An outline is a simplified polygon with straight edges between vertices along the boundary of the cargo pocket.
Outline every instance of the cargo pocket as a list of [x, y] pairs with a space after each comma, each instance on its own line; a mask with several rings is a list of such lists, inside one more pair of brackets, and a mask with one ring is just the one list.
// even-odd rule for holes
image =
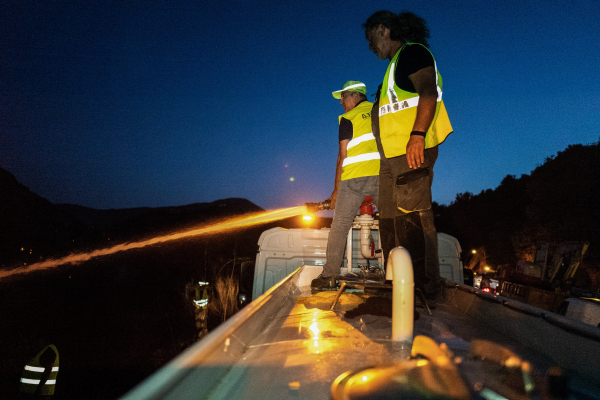
[[393, 194], [397, 208], [405, 213], [407, 213], [424, 210], [431, 208], [431, 183], [429, 171], [429, 167], [416, 169], [397, 176]]

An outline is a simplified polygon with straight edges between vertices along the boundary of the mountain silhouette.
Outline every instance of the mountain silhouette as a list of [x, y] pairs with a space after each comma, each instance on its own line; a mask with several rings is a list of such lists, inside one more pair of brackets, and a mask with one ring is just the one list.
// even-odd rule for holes
[[181, 206], [151, 208], [147, 207], [102, 210], [71, 204], [53, 204], [48, 200], [32, 192], [22, 184], [7, 170], [0, 168], [0, 266], [7, 266], [16, 262], [31, 263], [46, 257], [93, 247], [99, 243], [105, 244], [107, 240], [116, 241], [130, 241], [154, 235], [190, 228], [209, 221], [248, 213], [264, 210], [246, 199], [235, 198], [223, 199], [208, 203], [199, 203]]

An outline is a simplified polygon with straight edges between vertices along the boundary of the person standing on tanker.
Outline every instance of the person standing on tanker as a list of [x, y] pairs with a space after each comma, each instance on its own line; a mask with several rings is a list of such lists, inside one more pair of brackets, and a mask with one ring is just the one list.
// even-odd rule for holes
[[379, 189], [379, 167], [380, 157], [371, 128], [371, 111], [373, 104], [366, 97], [367, 89], [364, 83], [357, 81], [347, 81], [340, 90], [331, 93], [335, 99], [339, 99], [345, 113], [339, 117], [339, 147], [333, 192], [329, 198], [334, 215], [328, 240], [325, 263], [322, 274], [311, 282], [311, 288], [316, 289], [332, 289], [337, 287], [336, 278], [339, 274], [344, 254], [348, 233], [360, 206], [367, 196], [371, 196], [375, 204], [378, 205]]
[[437, 244], [437, 234], [434, 223], [431, 189], [433, 169], [438, 153], [438, 146], [453, 131], [442, 98], [442, 79], [433, 56], [428, 47], [429, 32], [425, 20], [409, 12], [394, 13], [389, 11], [377, 11], [363, 25], [370, 50], [380, 59], [391, 60], [375, 100], [372, 113], [373, 132], [381, 155], [379, 210], [382, 248], [386, 257], [394, 246], [404, 246], [412, 257], [416, 287], [422, 290], [428, 299], [433, 299], [440, 282], [440, 277]]

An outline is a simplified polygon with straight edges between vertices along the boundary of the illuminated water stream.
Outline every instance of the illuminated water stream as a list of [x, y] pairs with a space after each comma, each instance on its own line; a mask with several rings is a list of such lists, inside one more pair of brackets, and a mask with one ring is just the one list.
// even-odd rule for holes
[[19, 267], [11, 270], [4, 270], [0, 271], [0, 279], [15, 275], [21, 274], [53, 268], [65, 264], [77, 264], [95, 258], [133, 249], [137, 249], [152, 245], [195, 236], [225, 231], [248, 226], [266, 223], [307, 213], [306, 206], [293, 207], [269, 211], [236, 217], [207, 226], [199, 228], [195, 228], [185, 231], [157, 237], [147, 240], [136, 242], [120, 244], [109, 248], [95, 250], [90, 252], [73, 254], [57, 259], [51, 259], [26, 266]]

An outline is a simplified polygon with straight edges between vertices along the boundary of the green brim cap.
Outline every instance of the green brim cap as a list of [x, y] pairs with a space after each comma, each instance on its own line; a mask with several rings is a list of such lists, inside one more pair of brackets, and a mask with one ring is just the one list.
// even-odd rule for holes
[[366, 85], [363, 83], [359, 81], [347, 81], [343, 86], [341, 90], [336, 91], [332, 92], [333, 97], [336, 99], [341, 99], [341, 93], [344, 91], [349, 91], [361, 93], [365, 95], [366, 95], [367, 91]]

